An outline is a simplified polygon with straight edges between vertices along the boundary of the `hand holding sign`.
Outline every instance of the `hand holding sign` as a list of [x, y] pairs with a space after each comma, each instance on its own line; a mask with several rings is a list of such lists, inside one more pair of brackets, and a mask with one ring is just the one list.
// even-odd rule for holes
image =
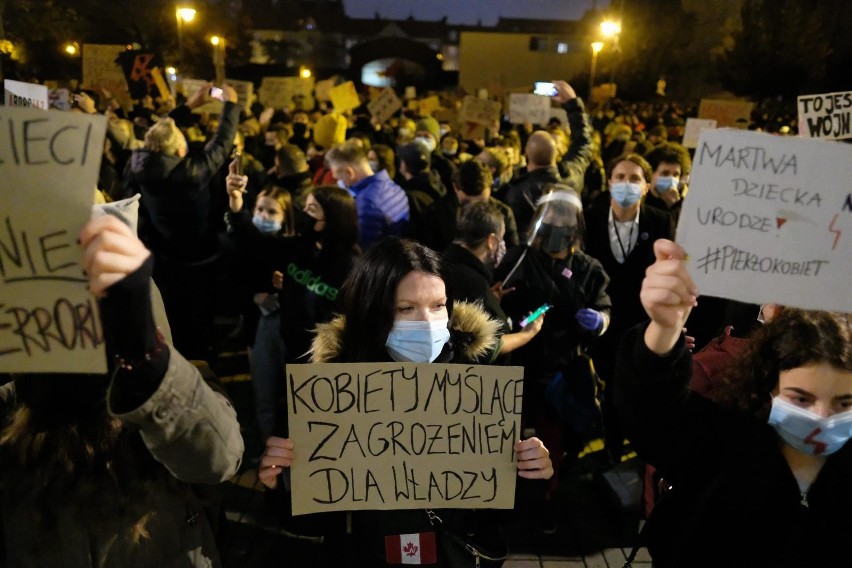
[[554, 473], [549, 453], [540, 439], [534, 437], [518, 442], [514, 445], [514, 450], [518, 466], [518, 476], [528, 479], [549, 479]]
[[691, 310], [697, 303], [698, 291], [686, 268], [686, 252], [677, 244], [664, 238], [654, 242], [655, 263], [648, 268], [641, 287], [640, 298], [643, 306], [652, 321], [645, 334], [645, 342], [652, 351], [659, 354], [668, 353], [675, 344], [681, 333]]
[[261, 482], [269, 489], [276, 489], [278, 482], [278, 477], [283, 467], [290, 467], [295, 456], [294, 449], [294, 444], [292, 440], [273, 436], [266, 439], [266, 446], [259, 465], [258, 476]]
[[151, 254], [126, 224], [113, 215], [104, 215], [90, 220], [80, 232], [79, 237], [83, 250], [83, 268], [89, 279], [89, 290], [97, 297], [103, 296], [108, 288], [139, 268]]

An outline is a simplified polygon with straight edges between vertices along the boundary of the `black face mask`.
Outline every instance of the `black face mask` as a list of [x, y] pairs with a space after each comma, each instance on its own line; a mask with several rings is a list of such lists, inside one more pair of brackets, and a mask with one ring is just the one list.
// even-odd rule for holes
[[555, 254], [568, 249], [572, 246], [576, 230], [574, 227], [564, 226], [558, 226], [542, 223], [539, 229], [540, 245], [543, 251], [550, 254]]
[[295, 229], [296, 233], [304, 237], [317, 241], [321, 240], [321, 233], [315, 230], [316, 219], [312, 217], [302, 210], [297, 209], [295, 217]]
[[293, 138], [305, 138], [307, 133], [307, 125], [303, 123], [292, 123]]

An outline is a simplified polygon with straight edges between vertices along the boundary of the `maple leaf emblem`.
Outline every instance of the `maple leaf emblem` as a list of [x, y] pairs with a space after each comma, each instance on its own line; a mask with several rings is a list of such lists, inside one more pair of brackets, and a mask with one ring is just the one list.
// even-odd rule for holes
[[402, 550], [407, 556], [412, 557], [416, 555], [418, 551], [419, 547], [415, 545], [410, 541]]

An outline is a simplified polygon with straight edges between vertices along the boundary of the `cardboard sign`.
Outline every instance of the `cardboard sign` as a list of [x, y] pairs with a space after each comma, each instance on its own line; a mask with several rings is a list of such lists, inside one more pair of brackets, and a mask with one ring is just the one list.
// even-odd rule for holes
[[316, 82], [315, 89], [315, 98], [319, 101], [331, 102], [330, 91], [335, 85], [337, 80], [336, 76], [328, 79]]
[[460, 121], [473, 123], [485, 126], [490, 126], [499, 121], [502, 105], [496, 101], [482, 100], [472, 96], [467, 96], [463, 99], [463, 103], [460, 115]]
[[107, 89], [117, 100], [123, 108], [129, 108], [130, 100], [127, 84], [123, 70], [117, 61], [118, 56], [127, 50], [125, 45], [110, 45], [84, 44], [82, 52], [83, 81], [82, 87], [99, 92], [103, 88]]
[[306, 97], [312, 97], [315, 83], [313, 77], [305, 79], [300, 77], [263, 77], [258, 94], [259, 101], [267, 108], [285, 109], [289, 109], [293, 107], [294, 98], [299, 95]]
[[417, 109], [420, 116], [424, 117], [432, 115], [435, 110], [441, 108], [441, 105], [439, 97], [434, 95], [423, 99], [419, 100]]
[[682, 145], [687, 148], [696, 148], [698, 143], [699, 136], [702, 131], [706, 129], [713, 129], [717, 127], [716, 120], [710, 119], [687, 118], [684, 131]]
[[472, 122], [468, 122], [464, 123], [460, 123], [458, 134], [462, 140], [468, 140], [475, 141], [484, 139], [487, 130], [486, 126]]
[[513, 445], [519, 440], [523, 382], [522, 367], [390, 363], [287, 365], [288, 422], [297, 457], [291, 468], [293, 515], [327, 511], [444, 508], [513, 508], [517, 473]]
[[361, 105], [360, 99], [352, 81], [348, 81], [344, 83], [333, 87], [329, 90], [329, 96], [336, 112], [342, 113], [356, 108]]
[[234, 88], [238, 97], [238, 103], [248, 112], [252, 103], [254, 88], [254, 84], [250, 81], [246, 81], [227, 79], [225, 82]]
[[367, 107], [372, 117], [382, 124], [389, 119], [402, 108], [402, 102], [392, 89], [387, 88], [382, 90], [377, 97], [368, 103]]
[[417, 91], [415, 86], [405, 86], [404, 96], [406, 100], [411, 100], [416, 99], [417, 95]]
[[0, 345], [0, 372], [106, 373], [106, 354], [96, 299], [87, 290], [87, 279], [83, 272], [81, 247], [76, 242], [79, 231], [89, 218], [102, 155], [107, 120], [105, 116], [24, 108], [4, 108], [0, 116], [0, 178], [4, 181], [0, 190]]
[[22, 108], [29, 107], [45, 110], [49, 109], [49, 98], [47, 86], [43, 85], [4, 79], [5, 99], [5, 106]]
[[690, 190], [685, 198], [676, 237], [689, 255], [689, 270], [702, 294], [752, 303], [775, 303], [802, 308], [852, 312], [850, 277], [852, 273], [852, 192], [848, 183], [852, 176], [852, 149], [844, 144], [729, 129], [703, 131], [694, 155]]
[[732, 127], [737, 126], [737, 122], [747, 124], [750, 120], [753, 103], [747, 101], [719, 99], [702, 99], [700, 103], [698, 117], [700, 118], [716, 120], [718, 128]]
[[797, 100], [798, 112], [799, 135], [803, 137], [829, 139], [845, 139], [852, 138], [852, 91], [825, 94], [799, 96]]
[[513, 93], [509, 95], [509, 121], [513, 124], [524, 124], [543, 125], [547, 123], [550, 117], [551, 103], [550, 97], [531, 94]]
[[567, 111], [563, 108], [551, 108], [549, 114], [548, 120], [555, 118], [560, 122], [561, 127], [569, 130], [570, 126], [568, 120]]

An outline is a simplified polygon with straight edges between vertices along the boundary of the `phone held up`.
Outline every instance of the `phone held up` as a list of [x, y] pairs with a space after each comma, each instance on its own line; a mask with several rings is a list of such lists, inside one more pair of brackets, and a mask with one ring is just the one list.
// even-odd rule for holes
[[550, 309], [552, 308], [552, 305], [545, 303], [529, 315], [522, 320], [521, 320], [519, 324], [522, 329], [537, 319]]
[[555, 85], [551, 82], [543, 82], [539, 81], [534, 83], [534, 94], [539, 95], [552, 97], [557, 95], [557, 90]]
[[212, 86], [209, 92], [210, 97], [220, 101], [223, 100], [223, 91], [220, 87]]

